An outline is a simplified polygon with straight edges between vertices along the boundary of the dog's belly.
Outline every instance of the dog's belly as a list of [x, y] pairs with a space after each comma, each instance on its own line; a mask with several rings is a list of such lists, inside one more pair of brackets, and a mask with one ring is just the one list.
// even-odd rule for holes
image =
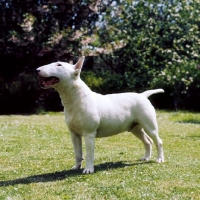
[[130, 131], [132, 126], [133, 126], [134, 122], [128, 122], [126, 123], [125, 123], [121, 124], [123, 123], [109, 124], [109, 123], [102, 125], [101, 124], [97, 130], [97, 132], [96, 137], [98, 138], [103, 137], [107, 137], [121, 133], [126, 131]]
[[123, 132], [125, 131], [121, 131], [117, 130], [115, 131], [101, 130], [103, 131], [98, 131], [96, 135], [96, 138], [107, 137], [118, 134]]

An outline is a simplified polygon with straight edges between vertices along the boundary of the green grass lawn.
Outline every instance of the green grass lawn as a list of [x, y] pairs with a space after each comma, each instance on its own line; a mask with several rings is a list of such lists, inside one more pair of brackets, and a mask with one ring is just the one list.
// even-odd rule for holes
[[165, 157], [165, 163], [159, 164], [155, 163], [156, 155], [155, 145], [153, 151], [153, 159], [149, 162], [142, 162], [137, 159], [143, 156], [144, 150], [142, 143], [130, 133], [126, 132], [112, 137], [97, 139], [95, 150], [95, 174], [83, 175], [81, 171], [73, 172], [69, 169], [74, 165], [74, 159], [73, 150], [69, 133], [64, 121], [63, 113], [50, 113], [42, 115], [36, 115], [24, 116], [20, 115], [0, 116], [0, 147], [1, 151], [0, 158], [0, 200], [65, 200], [69, 199], [78, 200], [99, 200], [106, 199], [111, 200], [120, 199], [128, 199], [135, 200], [140, 199], [179, 200], [192, 199], [196, 200], [200, 199], [200, 114], [188, 112], [176, 112], [157, 111], [157, 116], [160, 136], [163, 140]]

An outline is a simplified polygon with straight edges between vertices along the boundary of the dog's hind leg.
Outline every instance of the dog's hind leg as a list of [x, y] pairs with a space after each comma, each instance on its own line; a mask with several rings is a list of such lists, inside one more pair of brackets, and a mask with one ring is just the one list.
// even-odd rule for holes
[[156, 146], [157, 152], [157, 160], [155, 160], [159, 163], [164, 162], [164, 155], [162, 141], [158, 134], [158, 129], [156, 120], [149, 120], [149, 122], [146, 118], [145, 123], [140, 123], [143, 128], [148, 136], [152, 139]]
[[164, 162], [164, 155], [162, 141], [158, 134], [158, 129], [155, 110], [152, 106], [148, 106], [150, 107], [146, 107], [144, 112], [140, 112], [139, 119], [138, 117], [138, 122], [140, 125], [144, 130], [147, 135], [152, 139], [156, 146], [157, 152], [157, 160], [155, 160], [159, 163]]
[[143, 142], [145, 149], [145, 155], [139, 160], [148, 161], [149, 161], [151, 157], [152, 148], [152, 144], [153, 142], [150, 137], [146, 134], [142, 127], [138, 124], [138, 125], [134, 127], [131, 131], [135, 136]]
[[82, 155], [82, 137], [79, 135], [73, 132], [69, 132], [71, 133], [71, 138], [73, 145], [74, 149], [75, 161], [75, 165], [70, 169], [75, 170], [76, 170], [81, 168], [82, 160], [83, 160]]
[[157, 152], [157, 160], [155, 160], [159, 163], [160, 163], [164, 162], [164, 158], [163, 147], [161, 138], [158, 136], [158, 134], [157, 130], [148, 131], [145, 129], [148, 134], [154, 142], [156, 146]]
[[157, 160], [155, 160], [159, 163], [165, 162], [164, 161], [164, 157], [163, 146], [161, 138], [158, 136], [158, 131], [156, 130], [148, 131], [146, 130], [147, 133], [151, 138], [154, 142], [156, 146], [157, 152]]

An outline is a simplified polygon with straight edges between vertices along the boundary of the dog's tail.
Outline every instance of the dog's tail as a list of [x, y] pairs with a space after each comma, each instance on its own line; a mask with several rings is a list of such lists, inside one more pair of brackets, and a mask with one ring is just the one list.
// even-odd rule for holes
[[153, 94], [162, 93], [164, 93], [164, 90], [162, 89], [155, 89], [153, 90], [148, 90], [142, 93], [141, 94], [148, 98], [150, 96]]

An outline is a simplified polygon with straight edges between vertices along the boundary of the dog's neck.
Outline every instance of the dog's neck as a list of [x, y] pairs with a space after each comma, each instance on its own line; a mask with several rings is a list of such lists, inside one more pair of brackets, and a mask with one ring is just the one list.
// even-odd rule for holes
[[66, 109], [78, 103], [75, 102], [82, 102], [83, 99], [88, 96], [89, 93], [91, 93], [91, 91], [89, 87], [79, 78], [76, 80], [72, 82], [74, 83], [70, 84], [67, 84], [67, 83], [61, 86], [59, 86], [55, 88], [59, 94], [61, 99], [62, 104], [65, 108]]

